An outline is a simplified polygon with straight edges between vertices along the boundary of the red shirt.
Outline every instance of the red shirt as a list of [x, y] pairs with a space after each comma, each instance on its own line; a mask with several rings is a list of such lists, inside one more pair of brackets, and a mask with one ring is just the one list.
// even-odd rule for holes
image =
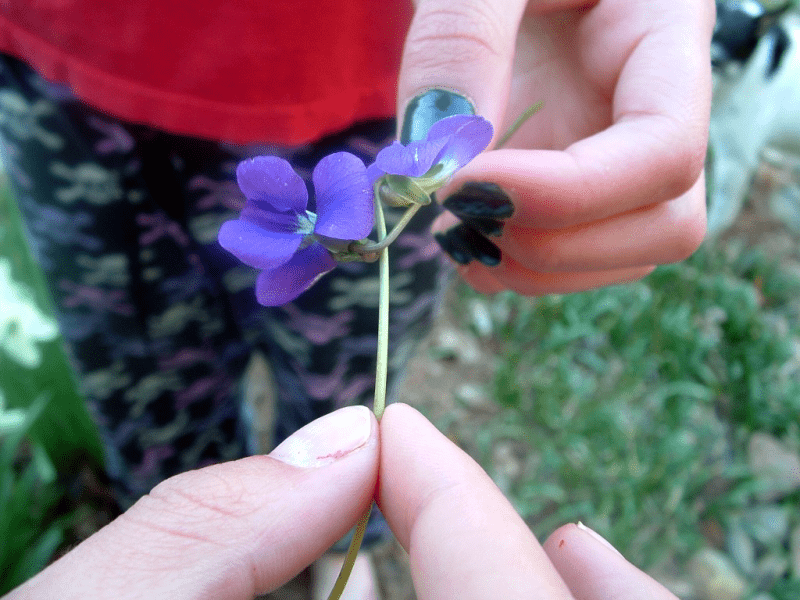
[[0, 2], [0, 50], [24, 60], [49, 80], [66, 83], [82, 100], [117, 117], [178, 133], [237, 143], [263, 142], [294, 145], [304, 143], [363, 119], [394, 116], [396, 83], [403, 40], [411, 14], [406, 0], [7, 0]]

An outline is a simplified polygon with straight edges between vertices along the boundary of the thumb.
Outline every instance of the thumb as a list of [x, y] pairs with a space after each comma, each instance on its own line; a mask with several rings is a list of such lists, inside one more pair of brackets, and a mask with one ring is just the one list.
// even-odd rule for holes
[[432, 125], [440, 119], [457, 114], [479, 114], [490, 121], [496, 128], [502, 123], [510, 86], [517, 32], [527, 0], [420, 0], [406, 39], [398, 85], [398, 114], [403, 114], [400, 138], [402, 143], [424, 139]]
[[372, 501], [378, 475], [378, 425], [367, 407], [355, 406], [338, 410], [315, 421], [293, 434], [268, 456], [255, 456], [184, 473], [162, 482], [129, 510], [3, 600], [59, 598], [125, 599], [138, 598], [248, 600], [282, 585], [319, 557], [328, 548], [346, 533]]

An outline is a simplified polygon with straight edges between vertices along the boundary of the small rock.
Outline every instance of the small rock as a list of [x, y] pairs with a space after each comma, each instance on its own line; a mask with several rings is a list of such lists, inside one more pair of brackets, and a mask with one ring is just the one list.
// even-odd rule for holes
[[467, 364], [474, 364], [480, 361], [481, 357], [481, 351], [474, 337], [464, 332], [449, 328], [445, 328], [439, 332], [433, 345], [433, 351], [441, 357], [448, 359], [455, 359]]
[[522, 464], [515, 450], [514, 444], [510, 442], [501, 441], [496, 443], [493, 449], [493, 462], [498, 473], [503, 477], [511, 481], [517, 479], [520, 475], [522, 471]]
[[750, 575], [755, 571], [756, 561], [755, 546], [752, 539], [747, 533], [741, 523], [741, 519], [736, 519], [731, 522], [727, 536], [727, 548], [730, 556], [738, 568], [745, 574]]
[[691, 563], [690, 568], [696, 593], [699, 600], [741, 600], [745, 595], [747, 588], [746, 584], [725, 554], [707, 547], [696, 554]]
[[455, 392], [456, 398], [470, 408], [483, 410], [495, 408], [495, 404], [489, 396], [480, 386], [473, 383], [464, 383], [457, 388]]
[[494, 330], [491, 313], [485, 301], [476, 299], [469, 303], [469, 309], [473, 326], [478, 335], [482, 337], [488, 337]]
[[767, 434], [756, 432], [750, 438], [747, 451], [748, 464], [752, 474], [760, 484], [760, 496], [766, 500], [773, 500], [784, 496], [800, 488], [800, 456], [786, 448], [780, 441]]
[[772, 504], [767, 504], [753, 507], [745, 511], [743, 518], [744, 526], [755, 540], [766, 546], [773, 546], [781, 543], [787, 534], [789, 527], [789, 516], [787, 508]]
[[800, 185], [794, 184], [777, 189], [772, 195], [770, 199], [770, 208], [774, 216], [783, 222], [787, 227], [796, 233], [800, 233]]
[[789, 560], [782, 552], [768, 554], [760, 559], [756, 567], [755, 580], [759, 588], [770, 588], [777, 581], [785, 576], [789, 570]]

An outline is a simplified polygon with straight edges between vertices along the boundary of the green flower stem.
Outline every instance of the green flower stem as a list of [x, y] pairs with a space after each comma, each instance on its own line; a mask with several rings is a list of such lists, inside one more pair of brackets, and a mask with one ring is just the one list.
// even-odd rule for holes
[[[389, 305], [389, 252], [387, 247], [383, 247], [380, 251], [379, 266], [379, 309], [378, 342], [375, 391], [373, 410], [379, 422], [385, 409], [388, 365]], [[340, 572], [327, 600], [339, 600], [348, 580], [361, 545], [372, 510], [372, 502], [366, 511], [359, 519]], [[379, 243], [387, 239], [386, 222], [381, 201], [376, 196], [375, 209]], [[409, 208], [405, 215], [413, 215], [420, 206], [416, 205]]]
[[327, 600], [339, 600], [344, 590], [350, 575], [356, 558], [362, 542], [371, 513], [372, 507], [372, 502], [364, 514], [360, 517], [343, 564], [333, 588]]
[[495, 149], [501, 149], [517, 131], [529, 118], [541, 109], [543, 105], [543, 100], [530, 106], [520, 115], [499, 140], [495, 146]]
[[[406, 211], [388, 235], [386, 235], [386, 228], [384, 219], [383, 232], [383, 236], [380, 235], [380, 225], [378, 222], [379, 234], [379, 239], [376, 243], [358, 244], [352, 244], [349, 248], [350, 251], [362, 254], [369, 254], [381, 251], [389, 246], [396, 239], [419, 209], [423, 205], [417, 204], [413, 204], [408, 207]], [[376, 204], [376, 222], [383, 218], [383, 211], [379, 200]]]
[[[390, 287], [389, 282], [389, 251], [386, 247], [381, 250], [379, 262], [379, 305], [378, 344], [376, 360], [376, 380], [373, 410], [379, 421], [385, 411], [388, 364], [389, 306]], [[376, 204], [376, 221], [378, 232], [379, 244], [390, 238], [386, 234], [386, 223], [382, 204], [379, 200]], [[403, 218], [409, 215], [409, 219], [419, 209], [419, 205], [413, 205], [408, 209]], [[398, 228], [395, 227], [392, 232], [393, 235]]]

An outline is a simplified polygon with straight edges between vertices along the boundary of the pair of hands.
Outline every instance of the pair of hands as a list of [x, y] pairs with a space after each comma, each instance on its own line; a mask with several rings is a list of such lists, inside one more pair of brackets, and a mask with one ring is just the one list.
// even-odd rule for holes
[[[458, 91], [473, 101], [477, 112], [495, 125], [497, 139], [526, 108], [542, 100], [545, 106], [501, 150], [485, 152], [457, 174], [451, 185], [436, 194], [441, 200], [467, 181], [494, 182], [512, 198], [516, 210], [496, 244], [504, 255], [500, 265], [488, 268], [476, 261], [459, 268], [466, 281], [481, 292], [510, 289], [526, 295], [572, 292], [637, 279], [649, 273], [655, 265], [682, 260], [697, 248], [704, 238], [706, 204], [703, 169], [708, 132], [711, 90], [710, 44], [715, 18], [714, 0], [416, 0], [416, 12], [407, 38], [399, 84], [399, 115], [410, 99], [429, 87]], [[452, 214], [434, 224], [434, 230], [445, 230], [458, 222]]]
[[414, 409], [404, 404], [389, 405], [379, 426], [366, 407], [351, 407], [332, 412], [295, 433], [268, 456], [257, 456], [185, 473], [163, 482], [124, 514], [8, 596], [4, 600], [138, 598], [246, 600], [286, 583], [345, 534], [375, 497], [396, 537], [407, 550], [419, 599], [486, 598], [665, 600], [676, 597], [624, 559], [610, 544], [583, 526], [563, 525], [542, 546], [483, 470]]

